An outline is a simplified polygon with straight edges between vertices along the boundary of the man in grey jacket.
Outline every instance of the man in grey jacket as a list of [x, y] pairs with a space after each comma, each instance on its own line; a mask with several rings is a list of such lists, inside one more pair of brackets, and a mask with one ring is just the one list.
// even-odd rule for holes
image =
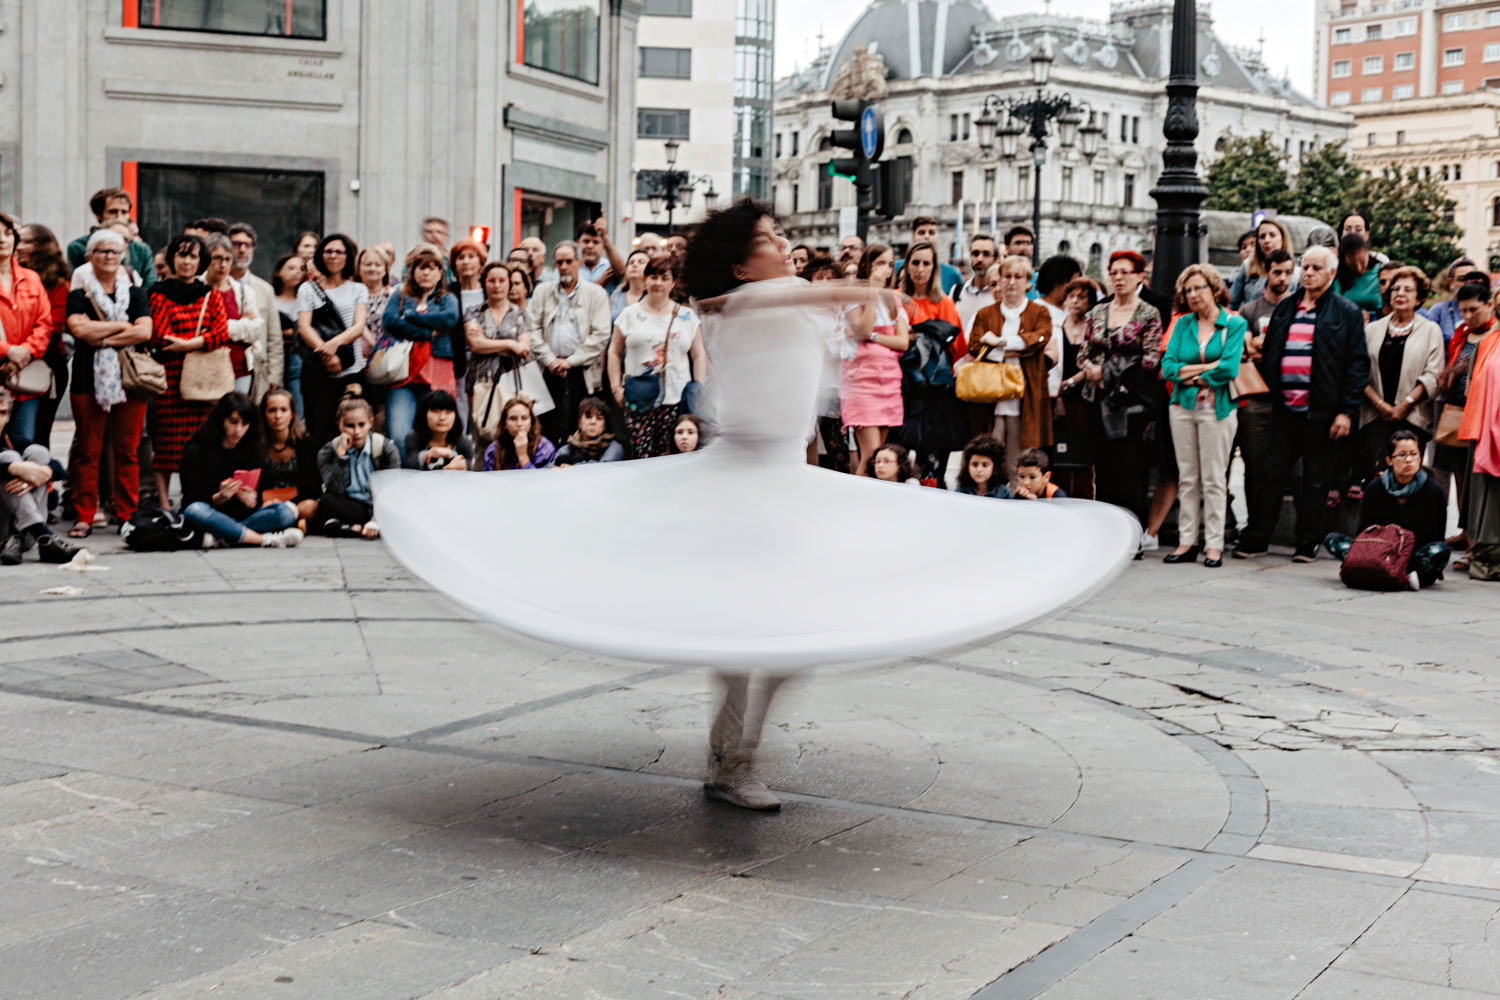
[[233, 253], [231, 276], [246, 286], [254, 298], [256, 312], [265, 326], [264, 339], [254, 338], [264, 346], [255, 355], [253, 362], [252, 398], [259, 402], [271, 387], [284, 384], [285, 344], [282, 334], [280, 316], [274, 292], [270, 284], [249, 271], [258, 241], [256, 231], [247, 223], [239, 222], [230, 226], [228, 231]]
[[554, 409], [541, 417], [544, 434], [555, 442], [563, 442], [576, 426], [579, 403], [587, 396], [600, 394], [604, 361], [612, 330], [608, 295], [599, 284], [579, 280], [580, 253], [574, 241], [565, 241], [555, 246], [553, 260], [559, 280], [538, 284], [527, 307], [528, 324], [533, 331], [532, 356], [543, 367], [546, 382], [556, 404]]

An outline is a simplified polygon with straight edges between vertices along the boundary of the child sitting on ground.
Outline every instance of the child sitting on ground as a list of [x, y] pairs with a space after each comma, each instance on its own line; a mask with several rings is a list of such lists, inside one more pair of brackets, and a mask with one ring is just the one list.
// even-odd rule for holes
[[353, 387], [340, 403], [336, 415], [339, 436], [322, 447], [317, 456], [324, 489], [314, 519], [324, 534], [331, 537], [360, 537], [371, 539], [379, 537], [379, 528], [373, 520], [373, 497], [371, 482], [374, 472], [401, 467], [400, 455], [393, 442], [381, 434], [372, 433], [373, 412], [368, 401], [357, 394], [357, 387]]
[[1003, 471], [1004, 447], [992, 435], [984, 434], [971, 439], [963, 450], [956, 489], [956, 493], [1003, 499], [1012, 497], [1009, 488], [1004, 479]]
[[683, 414], [677, 418], [669, 445], [669, 453], [674, 454], [688, 453], [699, 450], [706, 442], [706, 433], [704, 423], [698, 416], [691, 414]]
[[580, 402], [577, 429], [558, 450], [553, 463], [555, 467], [618, 461], [624, 458], [624, 448], [607, 429], [608, 412], [603, 402], [595, 397], [587, 397]]
[[457, 423], [457, 404], [454, 396], [445, 390], [439, 389], [431, 392], [419, 405], [414, 428], [406, 435], [403, 467], [410, 469], [464, 471], [469, 469], [473, 463], [474, 446], [470, 438], [459, 430]]
[[1067, 498], [1065, 491], [1051, 482], [1050, 460], [1042, 449], [1032, 449], [1022, 453], [1017, 462], [1016, 474], [1017, 478], [1017, 488], [1012, 498], [1025, 500]]
[[887, 443], [880, 446], [875, 452], [865, 474], [883, 481], [901, 483], [920, 487], [921, 483], [917, 477], [913, 459], [909, 451], [900, 444]]

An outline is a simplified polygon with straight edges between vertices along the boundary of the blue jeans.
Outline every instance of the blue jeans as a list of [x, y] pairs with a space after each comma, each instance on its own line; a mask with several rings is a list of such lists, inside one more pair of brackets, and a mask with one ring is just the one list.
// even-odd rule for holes
[[293, 349], [288, 352], [285, 362], [285, 369], [284, 376], [287, 390], [291, 393], [293, 401], [294, 411], [299, 418], [303, 418], [303, 401], [301, 387], [301, 376], [304, 358], [297, 350]]
[[395, 444], [404, 461], [404, 448], [406, 435], [413, 429], [417, 411], [421, 403], [431, 392], [430, 387], [424, 384], [416, 383], [395, 387], [387, 390], [385, 422], [387, 437]]
[[[10, 429], [15, 436], [31, 441], [35, 440], [36, 423], [39, 410], [42, 400], [37, 397], [26, 401], [13, 404], [13, 411], [10, 421]], [[36, 442], [47, 448], [49, 442]]]
[[[1447, 543], [1436, 541], [1415, 549], [1412, 554], [1409, 564], [1409, 570], [1417, 573], [1419, 581], [1424, 588], [1430, 586], [1440, 578], [1450, 559], [1451, 551]], [[1331, 533], [1326, 536], [1324, 544], [1328, 552], [1341, 562], [1349, 551], [1354, 539], [1350, 536], [1338, 533]]]
[[183, 518], [196, 529], [237, 545], [248, 531], [267, 533], [286, 529], [295, 525], [297, 521], [297, 510], [295, 505], [289, 502], [282, 502], [263, 507], [254, 512], [242, 522], [217, 510], [206, 502], [196, 501], [183, 510]]

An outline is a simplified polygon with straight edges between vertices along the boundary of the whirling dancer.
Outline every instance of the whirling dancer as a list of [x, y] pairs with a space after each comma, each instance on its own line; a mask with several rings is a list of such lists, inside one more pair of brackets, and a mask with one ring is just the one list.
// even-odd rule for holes
[[[1061, 610], [1102, 586], [1136, 553], [1139, 531], [1135, 520], [1112, 506], [1078, 501], [1008, 505], [929, 489], [905, 489], [808, 466], [804, 446], [813, 428], [826, 333], [836, 307], [874, 294], [868, 287], [811, 286], [793, 276], [789, 246], [769, 209], [746, 199], [700, 223], [685, 258], [684, 281], [701, 314], [713, 369], [717, 434], [707, 449], [647, 461], [598, 464], [532, 474], [441, 476], [383, 472], [376, 477], [376, 506], [385, 541], [407, 568], [453, 599], [514, 632], [603, 656], [715, 671], [727, 692], [710, 729], [708, 794], [748, 809], [780, 807], [755, 770], [760, 734], [773, 693], [786, 677], [822, 668], [885, 661], [978, 643]], [[591, 534], [572, 543], [553, 534], [511, 531], [503, 520], [473, 515], [498, 509], [546, 510], [557, 523], [608, 525], [619, 545], [601, 550]], [[956, 558], [914, 564], [891, 555], [906, 527], [941, 524]], [[580, 589], [559, 544], [587, 551], [596, 585]], [[1027, 566], [1028, 587], [1001, 594], [993, 584], [1003, 566]], [[662, 593], [673, 593], [671, 617], [662, 616]], [[690, 562], [671, 554], [696, 553]]]

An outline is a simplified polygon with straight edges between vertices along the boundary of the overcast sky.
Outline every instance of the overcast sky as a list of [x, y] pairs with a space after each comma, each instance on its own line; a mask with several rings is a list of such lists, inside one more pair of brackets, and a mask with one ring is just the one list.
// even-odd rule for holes
[[[1311, 96], [1314, 43], [1314, 3], [1310, 0], [1217, 0], [1212, 4], [1217, 36], [1232, 44], [1253, 45], [1264, 32], [1266, 64], [1275, 75], [1289, 74], [1294, 87]], [[817, 38], [821, 30], [826, 45], [834, 45], [868, 4], [868, 0], [823, 0], [811, 5], [792, 0], [779, 0], [777, 7], [776, 76], [784, 76], [798, 66], [808, 64], [817, 52]], [[1059, 15], [1107, 19], [1110, 0], [1052, 0], [1051, 11]], [[1040, 13], [1043, 9], [1043, 0], [984, 0], [993, 14]]]

